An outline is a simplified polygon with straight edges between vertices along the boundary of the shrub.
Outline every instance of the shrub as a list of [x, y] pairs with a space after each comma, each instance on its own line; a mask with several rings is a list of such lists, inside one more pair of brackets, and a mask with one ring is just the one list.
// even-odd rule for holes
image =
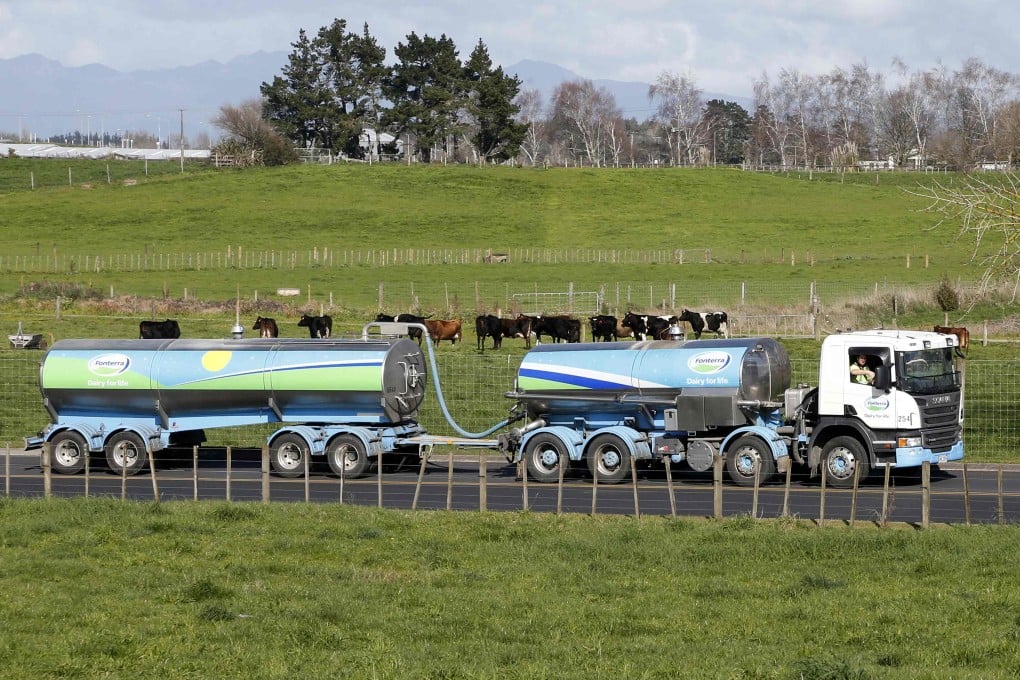
[[934, 293], [935, 301], [943, 312], [951, 312], [959, 309], [960, 303], [959, 293], [948, 277], [944, 275], [940, 281]]

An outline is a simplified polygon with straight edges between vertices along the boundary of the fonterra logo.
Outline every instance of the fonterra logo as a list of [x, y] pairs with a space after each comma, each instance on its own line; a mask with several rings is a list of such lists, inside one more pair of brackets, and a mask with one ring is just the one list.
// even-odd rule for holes
[[889, 399], [885, 398], [875, 398], [869, 399], [865, 402], [866, 411], [874, 413], [879, 413], [888, 409], [890, 405]]
[[93, 374], [100, 377], [111, 377], [119, 375], [125, 372], [129, 368], [130, 362], [130, 358], [126, 355], [118, 353], [111, 353], [98, 356], [91, 359], [88, 363], [88, 370]]
[[713, 374], [721, 371], [731, 362], [731, 357], [728, 353], [720, 351], [705, 351], [697, 354], [688, 359], [687, 364], [689, 369], [696, 373], [703, 374]]

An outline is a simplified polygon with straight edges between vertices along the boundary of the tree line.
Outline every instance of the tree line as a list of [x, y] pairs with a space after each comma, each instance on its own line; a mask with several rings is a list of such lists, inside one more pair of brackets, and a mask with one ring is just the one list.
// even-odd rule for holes
[[985, 163], [1016, 164], [1020, 145], [1020, 79], [971, 57], [955, 70], [943, 65], [914, 71], [897, 59], [888, 74], [861, 63], [815, 75], [792, 68], [754, 78], [751, 112], [732, 100], [706, 99], [693, 74], [662, 72], [647, 91], [654, 113], [649, 119], [626, 118], [609, 90], [584, 79], [560, 83], [546, 102], [538, 89], [523, 89], [521, 80], [493, 63], [481, 38], [464, 61], [451, 37], [410, 34], [393, 49], [393, 62], [365, 24], [360, 32], [349, 31], [346, 20], [338, 18], [311, 36], [302, 29], [280, 74], [260, 86], [261, 100], [222, 109], [216, 123], [229, 134], [217, 150], [261, 164], [292, 160], [294, 148], [315, 148], [357, 159], [399, 153], [422, 162], [514, 162], [531, 165], [588, 165], [592, 166], [741, 164], [755, 167], [852, 169], [864, 161], [889, 167], [934, 167], [969, 170]]

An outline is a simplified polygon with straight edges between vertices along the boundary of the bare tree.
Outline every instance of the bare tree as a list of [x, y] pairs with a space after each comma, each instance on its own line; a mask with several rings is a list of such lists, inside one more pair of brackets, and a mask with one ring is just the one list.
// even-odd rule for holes
[[663, 71], [649, 88], [648, 97], [657, 106], [656, 117], [663, 125], [669, 134], [671, 142], [671, 154], [675, 151], [673, 161], [675, 165], [694, 164], [698, 157], [698, 148], [705, 144], [706, 124], [701, 114], [704, 103], [701, 90], [697, 87], [693, 77]]
[[554, 90], [552, 106], [552, 124], [555, 131], [575, 156], [581, 155], [593, 166], [600, 167], [606, 164], [608, 132], [615, 120], [621, 118], [621, 113], [612, 94], [605, 88], [596, 88], [589, 79], [562, 83]]
[[261, 100], [249, 100], [236, 107], [227, 105], [222, 107], [219, 114], [211, 121], [215, 126], [225, 131], [228, 135], [217, 147], [216, 151], [224, 155], [231, 155], [244, 165], [280, 165], [294, 160], [295, 154], [289, 141], [277, 132], [263, 117], [263, 108]]
[[[968, 175], [950, 184], [938, 182], [907, 191], [930, 200], [926, 210], [942, 215], [934, 227], [948, 225], [958, 230], [958, 239], [973, 240], [972, 260], [980, 262], [984, 268], [980, 287], [984, 292], [997, 283], [1008, 280], [1020, 283], [1020, 177], [1011, 173], [1000, 175]], [[998, 240], [989, 247], [982, 247], [985, 242], [994, 239]], [[1014, 289], [1014, 302], [1018, 291]]]
[[764, 134], [773, 150], [779, 157], [780, 165], [785, 168], [789, 165], [788, 154], [788, 143], [793, 132], [791, 123], [792, 111], [788, 92], [783, 88], [773, 86], [767, 74], [763, 72], [761, 78], [753, 83], [754, 103], [756, 112], [755, 127], [758, 135]]
[[528, 124], [528, 131], [521, 146], [521, 150], [530, 165], [538, 165], [543, 157], [546, 144], [545, 135], [546, 137], [547, 124], [544, 114], [544, 105], [541, 93], [536, 87], [520, 91], [514, 102], [520, 108], [516, 118], [520, 122]]

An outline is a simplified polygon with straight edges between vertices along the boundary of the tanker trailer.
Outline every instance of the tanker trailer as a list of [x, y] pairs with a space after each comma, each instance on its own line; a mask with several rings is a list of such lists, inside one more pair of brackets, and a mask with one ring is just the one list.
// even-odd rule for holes
[[332, 471], [355, 477], [366, 472], [371, 457], [381, 453], [416, 448], [409, 439], [425, 432], [415, 420], [425, 395], [427, 372], [421, 347], [405, 338], [356, 339], [281, 339], [65, 340], [54, 343], [42, 360], [39, 386], [52, 423], [36, 436], [26, 438], [26, 450], [50, 444], [52, 469], [67, 474], [84, 469], [86, 456], [103, 453], [111, 472], [133, 474], [145, 468], [147, 449], [156, 452], [168, 447], [197, 445], [205, 440], [205, 429], [287, 422], [267, 438], [273, 470], [284, 476], [302, 476], [310, 455], [325, 455]]
[[785, 393], [790, 384], [791, 368], [785, 348], [771, 338], [714, 340], [624, 342], [536, 346], [525, 355], [518, 372], [515, 391], [505, 395], [518, 401], [514, 409], [522, 411], [527, 423], [506, 435], [500, 444], [508, 457], [525, 460], [528, 472], [538, 481], [555, 481], [562, 463], [585, 461], [590, 472], [601, 482], [620, 482], [629, 474], [628, 459], [659, 459], [668, 455], [674, 463], [684, 461], [694, 470], [709, 470], [717, 453], [724, 453], [729, 477], [739, 484], [753, 483], [756, 472], [762, 482], [789, 460], [788, 441], [779, 434]]

